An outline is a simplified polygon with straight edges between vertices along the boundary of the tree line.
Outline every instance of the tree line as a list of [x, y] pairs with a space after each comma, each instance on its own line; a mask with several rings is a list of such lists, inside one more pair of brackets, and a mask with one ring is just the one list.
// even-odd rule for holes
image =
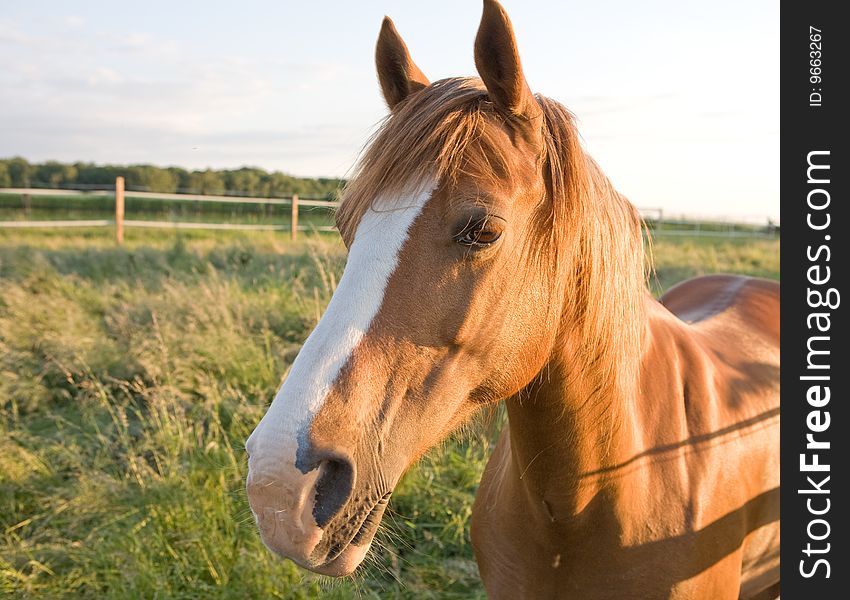
[[277, 197], [296, 193], [303, 197], [309, 197], [334, 199], [345, 180], [334, 178], [305, 178], [291, 176], [277, 171], [271, 172], [255, 167], [245, 167], [229, 170], [210, 169], [200, 170], [189, 170], [178, 167], [159, 167], [151, 165], [99, 165], [85, 162], [65, 163], [54, 161], [31, 163], [20, 157], [0, 159], [0, 187], [27, 188], [80, 188], [112, 185], [118, 175], [125, 177], [125, 185], [131, 190], [170, 193], [176, 192], [221, 195], [236, 195], [254, 197]]

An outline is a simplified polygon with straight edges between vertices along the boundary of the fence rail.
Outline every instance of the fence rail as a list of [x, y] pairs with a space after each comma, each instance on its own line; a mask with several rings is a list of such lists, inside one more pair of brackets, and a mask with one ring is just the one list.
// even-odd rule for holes
[[[339, 201], [300, 198], [298, 194], [290, 194], [279, 197], [263, 197], [228, 195], [218, 195], [187, 193], [164, 193], [124, 189], [124, 197], [168, 201], [213, 202], [217, 203], [281, 205], [290, 206], [295, 198], [299, 206], [314, 207], [335, 208], [339, 206]], [[99, 197], [111, 197], [115, 195], [115, 190], [93, 189], [25, 188], [0, 188], [0, 194], [28, 196], [57, 196], [61, 197], [76, 196]]]
[[[125, 190], [124, 177], [118, 177], [112, 190], [29, 188], [0, 188], [0, 194], [22, 196], [26, 203], [33, 196], [66, 197], [70, 196], [93, 197], [115, 197], [115, 215], [114, 219], [0, 221], [0, 228], [50, 228], [115, 226], [117, 243], [123, 244], [124, 228], [160, 228], [261, 231], [290, 231], [292, 241], [296, 240], [298, 231], [334, 231], [335, 227], [319, 225], [298, 225], [298, 212], [301, 207], [333, 209], [340, 205], [337, 201], [309, 199], [300, 199], [297, 193], [282, 197], [256, 197], [183, 193], [162, 193], [143, 191]], [[290, 206], [290, 224], [282, 225], [146, 220], [125, 219], [125, 198], [133, 198], [167, 202], [171, 201], [243, 205], [250, 204], [257, 205]]]
[[[0, 221], [0, 228], [34, 228], [115, 227], [117, 243], [123, 243], [124, 228], [155, 228], [264, 231], [291, 231], [291, 239], [295, 240], [299, 231], [334, 231], [335, 227], [328, 225], [298, 225], [299, 208], [321, 208], [332, 210], [339, 206], [339, 201], [299, 198], [298, 194], [284, 195], [280, 197], [254, 197], [230, 195], [213, 195], [189, 193], [161, 193], [146, 191], [125, 190], [123, 177], [118, 177], [112, 189], [0, 188], [0, 195], [19, 195], [27, 205], [33, 196], [114, 198], [115, 217], [111, 219], [45, 220]], [[149, 201], [207, 203], [246, 205], [289, 206], [290, 224], [252, 224], [125, 219], [125, 201], [126, 197]], [[661, 208], [644, 208], [639, 210], [653, 236], [779, 237], [779, 226], [768, 219], [751, 220], [747, 222], [728, 220], [666, 218]]]
[[94, 227], [107, 226], [115, 224], [115, 220], [111, 219], [104, 219], [86, 220], [77, 219], [73, 220], [41, 220], [19, 221], [0, 221], [0, 228], [56, 228], [79, 227]]

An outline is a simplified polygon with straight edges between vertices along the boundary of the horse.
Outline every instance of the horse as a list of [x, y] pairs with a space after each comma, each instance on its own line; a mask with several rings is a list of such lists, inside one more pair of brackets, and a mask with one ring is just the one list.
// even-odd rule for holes
[[483, 474], [471, 519], [471, 541], [485, 590], [491, 598], [722, 599], [772, 597], [779, 587], [779, 284], [730, 274], [701, 277], [676, 285], [657, 301], [648, 290], [644, 227], [636, 209], [616, 189], [581, 144], [573, 115], [558, 102], [532, 93], [523, 73], [511, 22], [498, 1], [486, 0], [473, 51], [479, 78], [451, 78], [430, 82], [413, 60], [391, 20], [384, 19], [376, 46], [377, 73], [390, 114], [367, 146], [344, 191], [335, 221], [349, 254], [344, 272], [323, 316], [303, 346], [277, 395], [246, 443], [248, 458], [247, 495], [264, 545], [313, 572], [335, 576], [351, 574], [364, 559], [394, 488], [411, 464], [479, 410], [504, 402], [508, 418]]

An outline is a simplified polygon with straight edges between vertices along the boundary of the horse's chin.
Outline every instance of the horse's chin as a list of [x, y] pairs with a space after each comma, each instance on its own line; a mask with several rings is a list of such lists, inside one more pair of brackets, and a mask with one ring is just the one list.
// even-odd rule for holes
[[[369, 506], [363, 506], [352, 512], [361, 514], [358, 520], [332, 522], [324, 530], [314, 524], [303, 528], [287, 528], [278, 526], [278, 522], [267, 517], [286, 511], [262, 509], [252, 507], [259, 527], [261, 540], [266, 547], [278, 556], [289, 559], [301, 567], [318, 574], [335, 577], [343, 577], [352, 574], [366, 557], [378, 529], [389, 499], [389, 492]], [[252, 498], [260, 497], [257, 491]]]
[[332, 560], [322, 565], [302, 565], [310, 570], [319, 574], [334, 577], [343, 577], [352, 574], [363, 561], [371, 545], [371, 539], [360, 546], [351, 544], [344, 549], [339, 555]]
[[301, 559], [279, 549], [263, 540], [267, 547], [276, 554], [284, 558], [288, 558], [301, 567], [318, 574], [333, 577], [344, 577], [353, 573], [363, 561], [371, 546], [373, 538], [377, 530], [377, 523], [370, 530], [362, 532], [357, 544], [350, 543], [330, 560], [320, 561]]
[[[375, 503], [360, 523], [360, 527], [353, 537], [347, 539], [344, 545], [336, 546], [334, 542], [341, 532], [337, 531], [319, 546], [325, 548], [328, 546], [331, 548], [323, 559], [313, 560], [311, 565], [302, 565], [314, 572], [324, 575], [339, 577], [346, 576], [354, 572], [363, 561], [370, 548], [387, 505], [390, 494], [387, 493]], [[316, 558], [315, 551], [312, 558]]]

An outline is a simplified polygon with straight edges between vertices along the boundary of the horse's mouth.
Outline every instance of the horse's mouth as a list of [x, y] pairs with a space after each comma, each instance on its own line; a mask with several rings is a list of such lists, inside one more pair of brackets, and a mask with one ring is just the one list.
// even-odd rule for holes
[[338, 541], [332, 544], [321, 563], [312, 568], [318, 572], [328, 571], [335, 571], [333, 563], [351, 546], [361, 546], [371, 540], [387, 506], [392, 492], [388, 492], [378, 499], [367, 513], [353, 535], [349, 539]]

